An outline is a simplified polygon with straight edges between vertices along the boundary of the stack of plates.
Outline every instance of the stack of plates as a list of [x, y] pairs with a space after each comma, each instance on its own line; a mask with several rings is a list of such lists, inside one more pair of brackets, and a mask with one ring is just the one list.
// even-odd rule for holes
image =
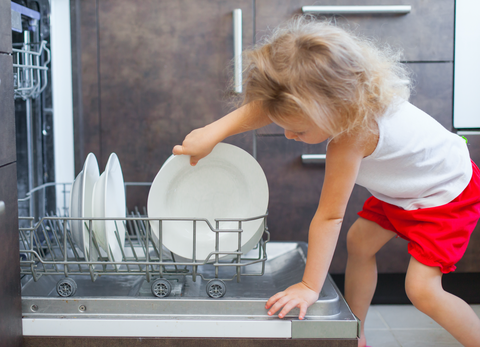
[[[154, 179], [149, 193], [147, 208], [149, 218], [198, 218], [207, 219], [215, 229], [215, 219], [222, 218], [240, 219], [261, 216], [266, 213], [268, 202], [268, 185], [264, 172], [256, 160], [244, 150], [232, 145], [220, 142], [208, 156], [199, 161], [195, 167], [190, 166], [190, 156], [171, 156], [164, 164]], [[181, 258], [203, 261], [215, 250], [215, 235], [205, 222], [196, 222], [195, 255], [192, 221], [163, 221], [162, 226], [162, 241], [164, 246]], [[242, 223], [241, 252], [246, 253], [258, 243], [263, 233], [263, 220], [262, 218]], [[223, 252], [238, 252], [238, 233], [220, 233], [219, 249]], [[238, 229], [238, 222], [220, 222], [219, 229]], [[159, 222], [151, 221], [154, 237], [159, 238]], [[232, 257], [223, 253], [222, 258]], [[214, 260], [213, 256], [207, 260]]]
[[[95, 237], [99, 245], [106, 253], [110, 261], [122, 262], [122, 250], [125, 240], [125, 225], [123, 220], [115, 220], [115, 218], [126, 218], [126, 201], [123, 174], [117, 154], [111, 153], [104, 172], [100, 175], [97, 160], [92, 152], [87, 157], [83, 169], [76, 178], [72, 186], [70, 210], [70, 216], [76, 218], [109, 218], [109, 220], [95, 220], [92, 224]], [[89, 221], [72, 220], [71, 226], [74, 240], [87, 259], [98, 260], [98, 253], [94, 247], [90, 255], [89, 228]]]

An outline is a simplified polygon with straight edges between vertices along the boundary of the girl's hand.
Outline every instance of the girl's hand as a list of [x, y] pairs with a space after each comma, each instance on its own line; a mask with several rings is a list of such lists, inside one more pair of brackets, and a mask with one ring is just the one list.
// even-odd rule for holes
[[300, 308], [299, 319], [303, 320], [307, 312], [307, 308], [318, 300], [319, 294], [310, 288], [302, 282], [301, 282], [287, 288], [285, 291], [277, 293], [268, 300], [265, 307], [268, 311], [268, 315], [272, 315], [274, 314], [283, 307], [280, 313], [278, 314], [279, 318], [284, 318], [290, 310], [296, 307]]
[[198, 161], [206, 156], [211, 152], [218, 142], [212, 139], [214, 138], [207, 127], [196, 129], [188, 134], [181, 145], [176, 145], [172, 151], [174, 155], [190, 155], [190, 165], [195, 166], [198, 162]]

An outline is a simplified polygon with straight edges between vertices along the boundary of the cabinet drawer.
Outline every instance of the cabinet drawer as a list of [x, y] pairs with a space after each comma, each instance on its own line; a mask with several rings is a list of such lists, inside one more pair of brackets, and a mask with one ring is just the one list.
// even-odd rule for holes
[[[338, 25], [353, 30], [363, 36], [372, 37], [381, 44], [386, 43], [394, 48], [399, 48], [404, 51], [405, 61], [453, 61], [454, 13], [454, 0], [325, 0], [320, 3], [324, 6], [356, 6], [363, 5], [367, 6], [380, 5], [411, 5], [411, 13], [401, 15], [391, 14], [376, 15], [372, 14], [350, 15], [337, 15], [333, 18]], [[302, 6], [318, 6], [320, 2], [309, 0], [256, 0], [256, 35], [257, 41], [271, 29], [295, 15], [302, 14]], [[318, 18], [332, 17], [333, 16], [321, 14]]]
[[0, 166], [16, 161], [15, 125], [13, 86], [13, 76], [12, 57], [8, 55], [0, 53], [0, 93], [1, 97], [0, 106]]

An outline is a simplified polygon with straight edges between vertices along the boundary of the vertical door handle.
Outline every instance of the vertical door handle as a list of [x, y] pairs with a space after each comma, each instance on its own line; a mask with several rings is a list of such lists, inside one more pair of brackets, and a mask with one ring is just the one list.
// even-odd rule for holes
[[4, 201], [0, 201], [0, 216], [4, 214], [5, 210], [5, 205]]
[[234, 89], [235, 93], [242, 93], [242, 9], [235, 9], [233, 12], [233, 26], [234, 48]]

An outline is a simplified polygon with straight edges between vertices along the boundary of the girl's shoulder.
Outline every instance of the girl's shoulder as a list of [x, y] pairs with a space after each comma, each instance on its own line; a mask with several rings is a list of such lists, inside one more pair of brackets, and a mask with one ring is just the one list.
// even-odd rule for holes
[[363, 158], [367, 157], [375, 151], [379, 140], [379, 128], [376, 121], [372, 119], [372, 124], [366, 129], [354, 129], [347, 133], [343, 133], [329, 140], [327, 149], [331, 147], [336, 149], [338, 151], [348, 151], [355, 152]]

